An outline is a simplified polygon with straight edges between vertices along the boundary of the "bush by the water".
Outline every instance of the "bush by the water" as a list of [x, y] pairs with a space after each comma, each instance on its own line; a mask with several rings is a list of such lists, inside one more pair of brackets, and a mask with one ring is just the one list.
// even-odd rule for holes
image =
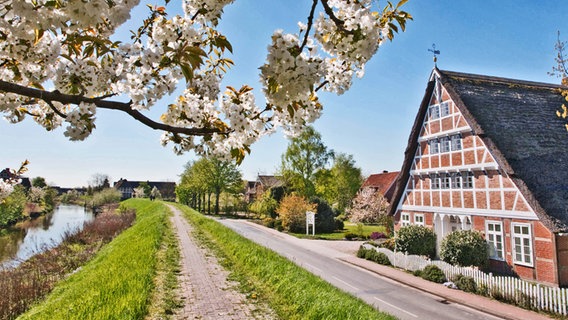
[[428, 257], [433, 258], [436, 252], [436, 235], [430, 228], [418, 225], [411, 225], [400, 228], [395, 239], [395, 246], [397, 251], [403, 252], [407, 252], [408, 254], [428, 256]]
[[444, 238], [441, 245], [440, 255], [441, 259], [453, 265], [462, 266], [471, 266], [484, 267], [488, 261], [488, 250], [487, 243], [483, 237], [479, 232], [472, 230], [460, 230], [451, 233]]
[[446, 282], [446, 277], [442, 270], [437, 266], [432, 264], [433, 265], [428, 265], [422, 270], [418, 272], [413, 273], [419, 276], [426, 280], [427, 280], [438, 283], [442, 283]]

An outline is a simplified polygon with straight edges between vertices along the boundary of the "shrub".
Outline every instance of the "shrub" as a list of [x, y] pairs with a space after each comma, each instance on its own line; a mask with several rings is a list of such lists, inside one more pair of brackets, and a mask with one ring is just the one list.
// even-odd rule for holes
[[317, 209], [315, 219], [315, 228], [316, 232], [327, 233], [332, 232], [336, 229], [335, 214], [334, 210], [332, 209], [326, 201], [320, 198], [314, 197], [311, 202], [317, 206]]
[[264, 217], [268, 217], [275, 218], [276, 216], [276, 210], [278, 206], [278, 202], [271, 195], [270, 190], [263, 193], [261, 197], [257, 199], [249, 206], [249, 210]]
[[352, 240], [358, 238], [358, 235], [354, 233], [350, 232], [346, 233], [344, 237], [345, 237], [346, 240]]
[[446, 282], [446, 278], [444, 273], [443, 272], [438, 266], [434, 265], [427, 265], [420, 273], [420, 275], [423, 279], [438, 283], [442, 283]]
[[464, 266], [473, 266], [482, 267], [486, 265], [488, 260], [488, 249], [487, 244], [483, 237], [479, 232], [471, 230], [462, 230], [453, 232], [446, 236], [442, 242], [440, 254], [441, 259], [453, 265]]
[[379, 247], [385, 248], [390, 250], [393, 251], [395, 250], [395, 238], [390, 238], [388, 239], [387, 239], [378, 244]]
[[458, 274], [454, 279], [453, 281], [456, 286], [461, 290], [467, 292], [476, 293], [477, 291], [477, 285], [473, 277], [465, 276], [461, 274]]
[[335, 222], [335, 230], [343, 230], [345, 226], [344, 227], [344, 222], [340, 217], [336, 217], [334, 218]]
[[93, 194], [92, 203], [94, 207], [102, 206], [106, 204], [117, 203], [120, 201], [122, 195], [121, 192], [116, 189], [112, 188], [107, 188]]
[[368, 249], [362, 246], [361, 246], [358, 251], [357, 253], [357, 257], [362, 258], [384, 265], [390, 266], [392, 264], [391, 263], [387, 255], [381, 252], [379, 252], [374, 249]]
[[[305, 232], [306, 211], [316, 211], [314, 205], [308, 203], [305, 198], [295, 195], [290, 195], [283, 198], [277, 210], [281, 220], [283, 229], [290, 232]], [[316, 219], [317, 221], [317, 214]]]
[[375, 231], [370, 234], [370, 239], [373, 240], [384, 239], [388, 237], [384, 234], [385, 233]]
[[262, 220], [262, 224], [267, 227], [270, 228], [274, 228], [275, 226], [275, 219], [273, 218], [267, 217]]
[[401, 228], [398, 232], [395, 241], [395, 246], [397, 251], [406, 252], [410, 254], [427, 256], [431, 258], [435, 256], [436, 250], [436, 235], [432, 230], [424, 226], [414, 225], [410, 225]]

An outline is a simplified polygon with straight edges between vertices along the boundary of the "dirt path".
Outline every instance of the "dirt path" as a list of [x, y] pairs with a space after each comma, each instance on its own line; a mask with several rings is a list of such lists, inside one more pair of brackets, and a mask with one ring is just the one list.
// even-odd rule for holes
[[246, 299], [246, 296], [237, 290], [237, 283], [226, 280], [230, 272], [223, 269], [216, 258], [207, 248], [198, 245], [192, 236], [193, 227], [182, 217], [182, 213], [174, 206], [168, 205], [173, 214], [171, 220], [178, 238], [181, 254], [181, 261], [180, 286], [179, 293], [184, 301], [184, 307], [176, 315], [176, 319], [272, 319], [276, 318], [273, 312], [263, 305]]

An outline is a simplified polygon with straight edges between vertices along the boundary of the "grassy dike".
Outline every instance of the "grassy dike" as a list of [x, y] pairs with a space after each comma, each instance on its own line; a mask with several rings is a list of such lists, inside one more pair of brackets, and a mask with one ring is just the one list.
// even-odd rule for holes
[[276, 312], [283, 319], [396, 319], [390, 315], [379, 312], [359, 299], [342, 291], [272, 251], [256, 244], [217, 222], [200, 214], [186, 206], [178, 205], [190, 222], [195, 225], [198, 236], [211, 246], [220, 257], [222, 261], [247, 290], [253, 292], [249, 296], [266, 301]]
[[169, 309], [175, 307], [176, 301], [170, 293], [176, 285], [174, 272], [178, 267], [177, 249], [174, 237], [168, 227], [168, 210], [162, 203], [145, 200], [128, 200], [122, 204], [127, 207], [136, 209], [137, 214], [136, 223], [103, 248], [91, 262], [59, 284], [43, 303], [39, 304], [18, 319], [122, 319], [165, 318], [161, 316], [170, 313]]

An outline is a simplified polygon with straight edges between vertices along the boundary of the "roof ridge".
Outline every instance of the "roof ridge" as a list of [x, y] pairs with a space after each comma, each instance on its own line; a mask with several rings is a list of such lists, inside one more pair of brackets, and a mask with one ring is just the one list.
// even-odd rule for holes
[[454, 77], [469, 78], [473, 80], [485, 81], [489, 81], [503, 83], [511, 84], [511, 83], [528, 86], [535, 87], [543, 87], [549, 89], [568, 89], [568, 87], [558, 84], [549, 83], [543, 82], [539, 82], [517, 79], [508, 78], [504, 77], [491, 76], [476, 74], [466, 73], [444, 70], [437, 69], [438, 72], [443, 75], [449, 77]]

